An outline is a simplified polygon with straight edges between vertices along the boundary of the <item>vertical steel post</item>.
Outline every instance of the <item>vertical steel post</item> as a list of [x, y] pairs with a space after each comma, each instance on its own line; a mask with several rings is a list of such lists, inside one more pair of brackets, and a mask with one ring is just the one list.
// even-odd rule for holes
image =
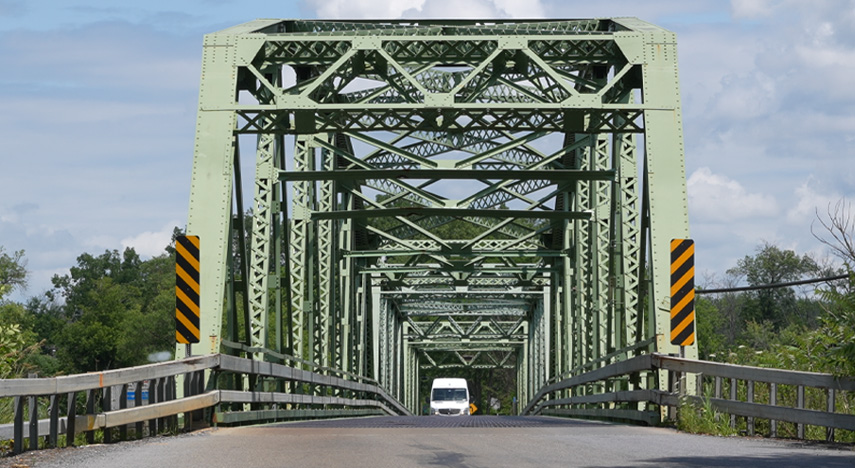
[[[252, 240], [249, 252], [249, 275], [248, 287], [249, 291], [250, 317], [249, 330], [251, 334], [251, 346], [258, 348], [267, 348], [270, 301], [269, 297], [271, 269], [270, 261], [271, 255], [272, 229], [274, 214], [273, 205], [278, 173], [276, 166], [275, 149], [276, 136], [272, 134], [261, 134], [258, 139], [255, 178], [255, 195], [252, 216]], [[255, 354], [254, 359], [263, 360], [263, 355]], [[278, 288], [278, 278], [273, 286]]]

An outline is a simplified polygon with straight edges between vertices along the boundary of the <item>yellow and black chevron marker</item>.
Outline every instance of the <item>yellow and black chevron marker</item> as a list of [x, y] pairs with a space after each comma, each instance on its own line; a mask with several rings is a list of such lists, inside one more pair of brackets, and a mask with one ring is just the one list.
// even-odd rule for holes
[[695, 343], [694, 270], [694, 241], [689, 239], [673, 239], [670, 246], [671, 256], [671, 315], [671, 345], [689, 346]]
[[200, 263], [199, 236], [181, 236], [176, 239], [176, 341], [183, 344], [198, 343], [200, 339]]

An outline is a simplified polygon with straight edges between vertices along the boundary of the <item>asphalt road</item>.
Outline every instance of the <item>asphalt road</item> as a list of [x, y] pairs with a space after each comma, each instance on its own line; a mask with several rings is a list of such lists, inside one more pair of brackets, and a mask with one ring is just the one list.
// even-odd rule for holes
[[855, 468], [855, 447], [753, 438], [724, 438], [683, 434], [670, 429], [618, 425], [606, 423], [541, 417], [530, 418], [476, 416], [468, 418], [427, 417], [390, 417], [278, 424], [251, 427], [211, 429], [184, 435], [105, 445], [43, 451], [0, 460], [0, 466], [113, 468], [194, 467], [214, 468], [333, 467], [466, 467], [744, 467], [775, 468], [804, 467]]

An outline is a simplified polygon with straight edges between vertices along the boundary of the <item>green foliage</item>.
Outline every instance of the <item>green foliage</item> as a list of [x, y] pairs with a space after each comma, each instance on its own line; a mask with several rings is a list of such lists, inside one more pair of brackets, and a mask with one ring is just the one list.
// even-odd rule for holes
[[48, 365], [50, 357], [41, 354], [41, 343], [33, 328], [35, 319], [23, 305], [16, 303], [0, 303], [0, 334], [4, 335], [0, 344], [0, 354], [5, 363], [0, 367], [0, 378], [14, 378], [23, 377], [32, 372], [41, 375], [45, 374], [40, 364]]
[[709, 396], [705, 396], [702, 403], [683, 398], [680, 402], [678, 409], [677, 426], [679, 430], [695, 434], [703, 434], [721, 436], [731, 436], [737, 434], [736, 430], [730, 427], [729, 418], [725, 415], [717, 411], [712, 407]]
[[28, 312], [25, 307], [17, 303], [7, 302], [5, 303], [0, 303], [0, 327], [15, 327], [24, 345], [33, 345], [37, 340], [36, 335], [33, 331], [34, 319]]
[[25, 341], [21, 333], [20, 327], [14, 324], [10, 325], [0, 325], [0, 379], [13, 378], [20, 375], [19, 369], [19, 365], [22, 360]]
[[821, 320], [822, 326], [818, 332], [821, 336], [821, 340], [827, 349], [823, 357], [825, 364], [831, 373], [839, 375], [855, 376], [855, 276], [850, 271], [849, 287], [843, 292], [830, 288], [820, 291], [820, 296], [827, 301], [827, 308], [826, 313]]
[[65, 298], [62, 315], [66, 323], [58, 330], [51, 328], [56, 323], [45, 319], [45, 328], [55, 332], [52, 338], [57, 350], [57, 357], [68, 372], [82, 372], [146, 364], [149, 353], [174, 350], [174, 299], [172, 286], [174, 282], [174, 266], [170, 256], [164, 255], [143, 262], [133, 249], [128, 248], [120, 255], [118, 251], [108, 251], [99, 256], [84, 254], [78, 257], [77, 266], [71, 268], [69, 275], [53, 277], [53, 294]]
[[[820, 270], [817, 264], [809, 255], [799, 256], [792, 250], [782, 250], [776, 246], [767, 243], [758, 248], [755, 256], [746, 256], [737, 262], [737, 266], [728, 272], [743, 275], [750, 286], [756, 286], [777, 284], [802, 279], [807, 275], [812, 275]], [[811, 318], [798, 309], [799, 303], [792, 288], [773, 288], [753, 291], [746, 294], [748, 300], [745, 311], [747, 318], [756, 322], [770, 322], [776, 327], [797, 321], [806, 324]]]
[[74, 312], [74, 320], [65, 327], [57, 338], [58, 354], [65, 367], [75, 372], [93, 371], [121, 367], [122, 357], [118, 354], [119, 341], [121, 337], [121, 316], [136, 313], [135, 306], [127, 297], [130, 291], [122, 285], [115, 284], [111, 278], [104, 278], [91, 284], [85, 296], [77, 296]]
[[696, 299], [695, 305], [696, 309], [698, 346], [701, 359], [708, 359], [710, 354], [714, 355], [725, 350], [726, 343], [726, 337], [718, 331], [725, 326], [725, 319], [720, 312], [713, 301], [701, 296]]
[[141, 265], [142, 286], [139, 291], [139, 307], [130, 308], [122, 319], [122, 338], [119, 344], [119, 355], [122, 361], [134, 365], [146, 363], [150, 354], [165, 351], [173, 351], [175, 347], [174, 332], [175, 327], [174, 310], [175, 305], [174, 278], [174, 260], [172, 256], [164, 255], [148, 260]]
[[0, 246], [0, 300], [17, 288], [25, 287], [27, 283], [27, 276], [26, 263], [23, 250], [13, 252], [12, 255], [7, 254], [2, 246]]
[[840, 376], [855, 376], [855, 292], [850, 288], [844, 291], [828, 288], [818, 291], [819, 304], [825, 312], [818, 317], [817, 326], [809, 327], [799, 323], [793, 323], [783, 328], [777, 328], [770, 322], [762, 322], [746, 321], [739, 345], [729, 346], [729, 351], [716, 353], [716, 357], [728, 362], [738, 364], [817, 372], [829, 373]]
[[86, 252], [77, 258], [77, 265], [70, 268], [70, 274], [61, 276], [55, 275], [52, 279], [54, 290], [64, 298], [66, 303], [66, 315], [73, 318], [82, 312], [82, 308], [89, 304], [93, 297], [91, 293], [100, 288], [99, 284], [104, 278], [109, 278], [116, 284], [134, 288], [138, 287], [140, 276], [140, 258], [132, 248], [128, 248], [120, 255], [117, 250], [109, 251], [96, 257]]
[[[769, 351], [777, 348], [786, 332], [804, 337], [820, 327], [824, 316], [827, 299], [813, 295], [798, 297], [793, 287], [776, 287], [745, 292], [717, 294], [713, 296], [704, 296], [697, 303], [700, 356], [713, 359], [730, 360], [738, 346], [744, 346], [753, 351]], [[737, 267], [728, 270], [727, 287], [734, 287], [740, 278], [744, 278], [751, 286], [762, 286], [793, 281], [820, 274], [828, 274], [808, 255], [800, 256], [790, 250], [783, 250], [767, 243], [759, 247], [755, 256], [747, 256], [737, 262]]]

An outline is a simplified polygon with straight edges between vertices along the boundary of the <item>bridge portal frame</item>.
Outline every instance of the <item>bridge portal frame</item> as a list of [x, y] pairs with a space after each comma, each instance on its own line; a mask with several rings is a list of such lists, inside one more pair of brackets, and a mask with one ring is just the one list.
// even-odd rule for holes
[[[219, 353], [224, 340], [286, 353], [345, 371], [371, 375], [398, 397], [414, 402], [419, 398], [403, 382], [418, 382], [419, 350], [412, 347], [406, 302], [387, 302], [379, 290], [446, 285], [463, 297], [493, 280], [496, 293], [521, 285], [541, 292], [541, 299], [516, 309], [526, 316], [526, 339], [507, 347], [518, 351], [521, 401], [549, 381], [592, 363], [625, 358], [636, 352], [678, 352], [668, 341], [670, 285], [669, 240], [689, 237], [675, 35], [636, 18], [580, 20], [336, 21], [258, 20], [205, 36], [187, 234], [201, 236], [201, 343], [191, 345], [192, 354]], [[240, 157], [245, 134], [257, 137], [251, 226], [245, 227]], [[454, 201], [429, 190], [430, 185], [407, 180], [460, 179], [487, 182], [481, 192]], [[473, 238], [452, 240], [430, 233], [450, 219], [465, 220], [482, 228]], [[410, 202], [405, 207], [370, 199], [365, 189]], [[388, 230], [364, 221], [371, 216], [397, 220], [397, 227]], [[463, 155], [454, 161], [434, 159], [441, 145]], [[545, 151], [541, 140], [549, 133], [563, 136], [563, 142]], [[382, 265], [386, 256], [410, 256], [404, 265]], [[484, 268], [491, 256], [499, 258], [505, 270]], [[508, 311], [481, 314], [477, 320], [498, 320]], [[686, 357], [697, 357], [696, 345], [685, 349]], [[368, 146], [373, 161], [356, 154]], [[451, 353], [473, 348], [468, 346], [445, 348]], [[520, 206], [494, 212], [508, 202]], [[382, 140], [369, 131], [395, 136]], [[636, 144], [636, 137], [643, 136], [643, 152]], [[347, 87], [360, 80], [365, 89]], [[534, 264], [518, 263], [535, 256]]]

